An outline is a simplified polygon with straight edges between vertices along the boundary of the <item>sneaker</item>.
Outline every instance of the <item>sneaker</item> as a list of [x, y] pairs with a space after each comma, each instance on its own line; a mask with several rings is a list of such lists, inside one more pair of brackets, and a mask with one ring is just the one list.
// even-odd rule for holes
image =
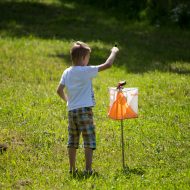
[[6, 144], [0, 144], [0, 153], [2, 153], [6, 151], [7, 151], [8, 147]]
[[74, 175], [76, 175], [78, 173], [78, 169], [76, 167], [75, 171], [69, 170], [69, 174]]
[[83, 175], [86, 176], [94, 176], [98, 174], [98, 173], [94, 171], [96, 170], [84, 170]]

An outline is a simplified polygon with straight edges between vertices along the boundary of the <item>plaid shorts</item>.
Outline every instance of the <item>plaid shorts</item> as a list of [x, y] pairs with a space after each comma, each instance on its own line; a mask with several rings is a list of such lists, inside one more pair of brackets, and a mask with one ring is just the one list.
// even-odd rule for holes
[[74, 147], [74, 148], [78, 148], [79, 144], [80, 134], [82, 133], [83, 140], [84, 144], [84, 148], [92, 148], [93, 150], [96, 149], [96, 141], [95, 130], [95, 126], [93, 122], [93, 115], [92, 108], [90, 107], [83, 107], [85, 108], [80, 108], [69, 111], [68, 114], [69, 123], [68, 128], [69, 136], [68, 143], [67, 147], [69, 148]]

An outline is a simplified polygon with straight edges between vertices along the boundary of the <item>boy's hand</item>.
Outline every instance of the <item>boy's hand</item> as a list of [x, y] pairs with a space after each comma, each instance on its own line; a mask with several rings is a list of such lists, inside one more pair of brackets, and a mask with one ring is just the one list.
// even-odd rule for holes
[[120, 52], [118, 51], [120, 50], [116, 47], [113, 47], [111, 50], [111, 52], [116, 53]]
[[116, 46], [111, 49], [111, 53], [109, 57], [107, 58], [106, 62], [98, 66], [98, 72], [102, 71], [111, 67], [115, 59], [116, 55], [119, 51], [119, 50]]

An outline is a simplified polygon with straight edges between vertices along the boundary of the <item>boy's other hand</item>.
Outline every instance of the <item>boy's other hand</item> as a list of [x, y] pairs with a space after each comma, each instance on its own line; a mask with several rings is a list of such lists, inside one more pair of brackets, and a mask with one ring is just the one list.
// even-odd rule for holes
[[113, 47], [111, 50], [111, 52], [116, 53], [120, 52], [118, 51], [120, 50], [116, 47]]

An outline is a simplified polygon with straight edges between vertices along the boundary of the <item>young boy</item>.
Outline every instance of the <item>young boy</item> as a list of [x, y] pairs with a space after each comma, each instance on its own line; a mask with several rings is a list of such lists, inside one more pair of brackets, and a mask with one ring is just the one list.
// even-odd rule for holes
[[[86, 170], [85, 170], [88, 174], [92, 174], [92, 162], [93, 152], [96, 148], [95, 127], [93, 121], [93, 115], [92, 108], [95, 104], [94, 95], [92, 87], [92, 79], [96, 76], [98, 72], [105, 70], [111, 67], [117, 54], [119, 50], [117, 47], [112, 47], [110, 56], [107, 59], [105, 63], [97, 66], [88, 66], [91, 50], [89, 46], [83, 42], [77, 41], [72, 47], [70, 52], [73, 66], [66, 69], [63, 73], [57, 91], [58, 95], [67, 103], [68, 109], [68, 118], [69, 122], [68, 127], [69, 138], [67, 147], [68, 147], [69, 160], [70, 166], [70, 173], [75, 173], [76, 169], [75, 165], [76, 157], [76, 149], [78, 149], [79, 143], [79, 139], [81, 132], [83, 138], [85, 153]], [[64, 90], [66, 86], [66, 91]]]

